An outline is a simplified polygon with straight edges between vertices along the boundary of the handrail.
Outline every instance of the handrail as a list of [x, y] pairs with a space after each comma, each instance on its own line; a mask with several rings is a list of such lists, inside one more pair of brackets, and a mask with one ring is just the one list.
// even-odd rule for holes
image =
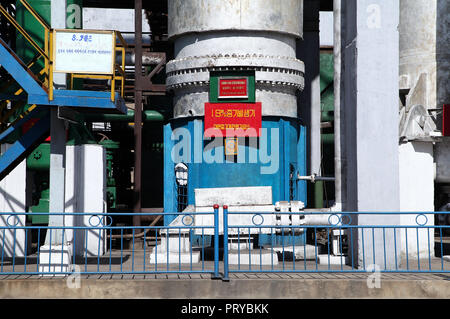
[[[120, 94], [123, 98], [124, 91], [126, 74], [125, 69], [125, 58], [126, 50], [128, 46], [121, 34], [120, 31], [114, 31], [113, 34], [114, 40], [115, 38], [113, 52], [114, 50], [114, 56], [113, 71], [111, 75], [88, 74], [84, 74], [70, 73], [70, 87], [72, 88], [74, 78], [81, 78], [100, 79], [111, 80], [111, 101], [115, 102], [115, 87], [116, 81], [121, 81]], [[121, 64], [115, 62], [116, 58], [117, 51], [121, 52]], [[52, 55], [53, 48], [49, 51]], [[119, 40], [120, 46], [117, 42], [117, 38]], [[50, 71], [50, 75], [54, 72]], [[116, 75], [117, 71], [120, 75]]]
[[25, 38], [40, 54], [42, 56], [46, 59], [48, 60], [49, 58], [47, 54], [31, 37], [17, 22], [6, 10], [1, 4], [0, 6], [0, 11], [8, 20]]
[[35, 10], [30, 5], [26, 0], [19, 0], [24, 6], [36, 19], [48, 32], [50, 31], [50, 27]]
[[[44, 87], [48, 88], [48, 95], [49, 101], [52, 101], [54, 96], [53, 87], [53, 77], [54, 51], [54, 31], [42, 18], [26, 0], [19, 0], [20, 2], [25, 8], [41, 25], [44, 29], [44, 48], [40, 47], [27, 32], [7, 11], [1, 4], [0, 7], [0, 14], [4, 15], [7, 19], [39, 53], [38, 58], [43, 57], [45, 61], [45, 66], [43, 72], [49, 76], [45, 78], [43, 85]], [[118, 50], [122, 53], [122, 63], [120, 64], [113, 63], [113, 73], [110, 75], [90, 75], [96, 78], [111, 79], [111, 100], [115, 102], [115, 86], [116, 80], [121, 81], [121, 88], [120, 93], [122, 97], [124, 92], [125, 72], [125, 53], [128, 46], [122, 35], [119, 31], [113, 31], [114, 43], [114, 62]], [[78, 75], [72, 72], [71, 79], [78, 77], [90, 77], [85, 74], [83, 75]], [[117, 71], [120, 75], [115, 75]], [[42, 70], [40, 74], [42, 75]]]
[[[28, 33], [8, 12], [1, 4], [0, 7], [0, 13], [4, 15], [7, 19], [22, 35], [36, 50], [39, 54], [38, 56], [34, 57], [32, 61], [26, 65], [27, 69], [30, 70], [30, 67], [42, 56], [44, 59], [45, 66], [43, 70], [40, 71], [39, 75], [45, 74], [49, 75], [49, 67], [51, 64], [51, 58], [49, 52], [49, 36], [51, 32], [50, 27], [26, 0], [19, 0], [24, 7], [41, 25], [44, 29], [44, 48], [41, 48], [33, 39]], [[45, 78], [44, 81], [39, 85], [43, 84], [44, 88], [50, 89], [52, 87], [50, 79]]]
[[128, 47], [128, 46], [122, 35], [120, 31], [115, 31], [117, 36], [118, 37], [120, 42], [122, 44], [122, 48], [123, 46], [126, 50]]

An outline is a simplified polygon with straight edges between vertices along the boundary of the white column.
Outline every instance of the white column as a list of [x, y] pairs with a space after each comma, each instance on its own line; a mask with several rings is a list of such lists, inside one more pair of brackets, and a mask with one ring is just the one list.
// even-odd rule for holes
[[[66, 134], [65, 125], [63, 120], [58, 119], [57, 114], [57, 109], [56, 107], [51, 110], [50, 134], [51, 138], [50, 171], [50, 195], [49, 212], [64, 213], [65, 164], [65, 152]], [[51, 6], [51, 25], [53, 29], [61, 28], [65, 28], [66, 18], [66, 1], [52, 1]], [[65, 88], [66, 84], [66, 79], [65, 74], [61, 74], [55, 73], [54, 80], [55, 89]], [[53, 230], [51, 240], [53, 244], [58, 245], [63, 244], [62, 230]], [[51, 216], [49, 219], [49, 226], [63, 226], [63, 215], [58, 216]], [[45, 243], [50, 245], [50, 239], [49, 232], [47, 232]]]
[[[428, 142], [413, 141], [407, 143], [401, 144], [399, 148], [400, 166], [400, 210], [403, 212], [434, 212], [434, 173], [433, 144]], [[401, 230], [401, 252], [402, 256], [408, 255], [409, 259], [428, 259], [429, 256], [434, 257], [434, 229], [429, 229], [405, 228]], [[426, 226], [434, 226], [434, 214], [426, 214], [425, 217], [418, 214], [407, 215], [401, 215], [400, 219], [403, 226], [418, 226], [426, 222]]]
[[[58, 118], [58, 109], [54, 106], [51, 110], [50, 133], [51, 138], [50, 153], [50, 178], [49, 182], [50, 194], [49, 213], [64, 213], [65, 175], [65, 154], [66, 132], [64, 121]], [[67, 233], [61, 229], [47, 230], [45, 241], [45, 245], [40, 248], [39, 265], [40, 272], [65, 272], [71, 270], [72, 253], [70, 248], [67, 244]], [[66, 0], [51, 1], [51, 27], [54, 29], [65, 28], [66, 18]], [[65, 74], [55, 74], [54, 79], [54, 85], [55, 89], [64, 89], [66, 86], [66, 79]], [[55, 227], [64, 226], [64, 215], [49, 216], [49, 227]]]
[[[100, 145], [73, 145], [67, 146], [66, 153], [66, 180], [67, 186], [65, 192], [66, 201], [65, 206], [65, 212], [70, 214], [71, 212], [80, 213], [106, 213], [106, 156], [104, 148]], [[105, 231], [98, 229], [93, 229], [88, 231], [86, 236], [85, 230], [80, 229], [75, 231], [75, 236], [73, 231], [68, 231], [67, 234], [68, 241], [71, 242], [74, 248], [74, 253], [78, 256], [94, 256], [103, 255], [106, 249]], [[102, 227], [99, 217], [93, 215], [82, 216], [67, 216], [64, 224], [79, 227]], [[110, 220], [102, 218], [103, 225], [106, 225]]]
[[[341, 106], [345, 113], [344, 136], [346, 146], [344, 151], [346, 160], [344, 173], [346, 178], [346, 205], [345, 210], [365, 212], [398, 212], [400, 208], [399, 181], [398, 126], [399, 91], [398, 86], [399, 52], [399, 0], [349, 0], [342, 3], [342, 12], [344, 16], [342, 28], [343, 82], [342, 94], [344, 102]], [[358, 256], [357, 263], [361, 268], [375, 264], [382, 268], [395, 268], [395, 259], [394, 230], [386, 229], [384, 235], [382, 229], [369, 229], [354, 235], [354, 256]], [[400, 217], [393, 215], [360, 215], [354, 223], [360, 225], [399, 225]], [[398, 254], [400, 241], [397, 231], [396, 236]]]

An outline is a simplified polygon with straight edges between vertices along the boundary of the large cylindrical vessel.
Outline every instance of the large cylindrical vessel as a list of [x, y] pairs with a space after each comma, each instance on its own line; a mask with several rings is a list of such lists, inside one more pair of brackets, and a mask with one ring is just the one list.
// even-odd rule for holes
[[442, 104], [449, 103], [450, 87], [448, 76], [450, 69], [450, 41], [449, 22], [450, 2], [445, 0], [400, 0], [400, 23], [399, 27], [400, 39], [400, 89], [410, 90], [410, 94], [417, 87], [414, 104], [422, 103], [428, 109], [442, 108]]
[[304, 66], [302, 62], [296, 59], [296, 38], [302, 37], [302, 0], [286, 0], [282, 2], [270, 0], [251, 1], [191, 0], [171, 0], [169, 4], [169, 37], [174, 40], [176, 58], [167, 64], [167, 86], [175, 92], [174, 117], [203, 116], [204, 103], [208, 101], [208, 91], [210, 71], [235, 70], [254, 70], [256, 74], [256, 100], [262, 102], [263, 116], [280, 116], [297, 117], [296, 90], [303, 88], [304, 82], [303, 78]]
[[[296, 58], [296, 40], [302, 37], [303, 0], [243, 0], [239, 1], [207, 0], [168, 0], [169, 18], [169, 37], [174, 43], [175, 58], [167, 64], [167, 86], [174, 96], [174, 118], [166, 128], [165, 142], [166, 152], [165, 166], [166, 182], [165, 189], [177, 190], [176, 177], [173, 171], [179, 162], [187, 162], [188, 177], [186, 195], [186, 204], [194, 204], [194, 189], [199, 188], [261, 186], [272, 186], [273, 202], [284, 200], [306, 200], [305, 184], [296, 180], [297, 173], [305, 175], [305, 131], [297, 111], [297, 93], [304, 88], [304, 63]], [[261, 103], [262, 129], [267, 131], [257, 138], [239, 138], [237, 154], [234, 158], [225, 157], [223, 162], [218, 156], [213, 163], [205, 161], [204, 154], [199, 156], [199, 151], [205, 152], [212, 145], [199, 134], [204, 132], [205, 104], [211, 102], [225, 103], [229, 101], [215, 101], [211, 88], [213, 76], [238, 76], [244, 74], [254, 81], [254, 86], [249, 86], [249, 91], [254, 90], [254, 98], [248, 103]], [[190, 144], [189, 155], [175, 160], [171, 151], [179, 139], [174, 137], [174, 133], [178, 128], [190, 133]], [[176, 211], [180, 207], [175, 194], [166, 194], [165, 211]], [[216, 152], [224, 151], [224, 145], [215, 145]], [[267, 154], [274, 155], [273, 162], [268, 164]], [[239, 156], [244, 153], [248, 156], [239, 161]], [[256, 154], [255, 159], [248, 159], [251, 153]], [[273, 169], [264, 170], [272, 163]]]

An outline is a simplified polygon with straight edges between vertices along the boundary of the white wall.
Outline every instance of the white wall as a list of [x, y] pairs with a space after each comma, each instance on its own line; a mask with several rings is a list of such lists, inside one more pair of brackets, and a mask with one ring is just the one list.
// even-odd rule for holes
[[[400, 165], [399, 169], [400, 181], [400, 212], [434, 212], [434, 175], [433, 152], [433, 144], [425, 142], [408, 142], [399, 146], [399, 161]], [[408, 246], [408, 258], [417, 258], [417, 251], [419, 246], [420, 259], [428, 258], [429, 254], [434, 258], [434, 233], [433, 229], [424, 229], [410, 228], [401, 230], [401, 254], [406, 257], [406, 241]], [[400, 219], [400, 225], [419, 226], [416, 222], [417, 213], [410, 215], [402, 215]], [[425, 215], [428, 219], [427, 226], [434, 225], [434, 215]], [[425, 221], [424, 217], [419, 217], [418, 222], [422, 225]], [[417, 233], [419, 237], [419, 244], [417, 244]]]
[[[123, 37], [129, 43], [134, 43], [135, 19], [135, 9], [101, 8], [83, 7], [83, 29], [98, 30], [117, 30], [121, 32]], [[142, 16], [142, 21], [143, 43], [148, 45], [150, 42], [150, 26], [143, 9]]]
[[[24, 160], [4, 178], [0, 182], [0, 213], [19, 212], [25, 212], [25, 200], [26, 178], [26, 161]], [[7, 229], [8, 225], [15, 225], [18, 227], [25, 227], [26, 223], [26, 219], [25, 215], [20, 215], [16, 217], [7, 218], [11, 215], [0, 216], [0, 253], [5, 257], [21, 257], [25, 256], [25, 229]], [[3, 144], [1, 148], [2, 155], [11, 145]], [[31, 236], [30, 231], [29, 230], [27, 236]]]

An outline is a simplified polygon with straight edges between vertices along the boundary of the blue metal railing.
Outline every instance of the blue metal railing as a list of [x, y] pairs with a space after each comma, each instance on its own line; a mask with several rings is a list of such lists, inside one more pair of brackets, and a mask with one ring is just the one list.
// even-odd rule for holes
[[[200, 232], [203, 243], [208, 229], [215, 242], [219, 241], [218, 223], [208, 226], [194, 226], [194, 218], [199, 215], [212, 216], [218, 220], [218, 208], [212, 213], [169, 213], [181, 216], [178, 224], [166, 226], [157, 225], [145, 226], [129, 226], [113, 225], [113, 221], [123, 219], [128, 214], [118, 213], [0, 213], [0, 275], [67, 275], [76, 272], [80, 274], [186, 274], [202, 273], [211, 275], [215, 278], [220, 278], [218, 253], [211, 258], [208, 253], [209, 247], [195, 247], [189, 239], [192, 231]], [[64, 216], [64, 226], [38, 225], [26, 225], [26, 217], [30, 215]], [[161, 216], [168, 213], [142, 213], [141, 215]], [[135, 233], [138, 228], [141, 233]]]
[[[124, 226], [124, 219], [132, 214], [116, 213], [0, 213], [0, 275], [66, 275], [74, 273], [87, 274], [209, 274], [214, 278], [229, 280], [229, 273], [282, 273], [349, 272], [450, 273], [450, 258], [442, 258], [450, 253], [450, 226], [435, 224], [436, 216], [448, 216], [450, 212], [410, 213], [379, 213], [256, 212], [229, 212], [225, 205], [219, 212], [219, 206], [215, 205], [212, 212], [141, 213], [144, 215], [165, 215], [178, 216], [170, 225]], [[34, 215], [63, 216], [65, 226], [43, 225], [26, 225], [26, 216]], [[222, 241], [219, 235], [223, 235], [223, 248], [218, 245]], [[223, 262], [219, 261], [223, 252]]]
[[[223, 210], [224, 240], [224, 280], [229, 279], [229, 273], [286, 273], [301, 272], [305, 273], [324, 272], [366, 272], [429, 273], [450, 273], [450, 225], [434, 225], [434, 215], [449, 215], [450, 212], [425, 213], [397, 212], [367, 213], [357, 212], [328, 213], [306, 212], [229, 212], [225, 205]], [[264, 218], [288, 216], [283, 221], [298, 220], [298, 224], [283, 225], [279, 222], [264, 224]], [[393, 224], [381, 225], [373, 225], [367, 222], [375, 216], [382, 217]], [[250, 240], [241, 249], [240, 236], [253, 233], [255, 243]], [[233, 250], [229, 240], [231, 233], [236, 235], [239, 243]], [[271, 239], [268, 243], [262, 244], [255, 241], [265, 234]], [[443, 261], [445, 252], [449, 257], [448, 261]], [[231, 223], [229, 219], [234, 216], [235, 223]], [[392, 222], [397, 219], [398, 225]], [[231, 255], [234, 261], [230, 264]], [[402, 225], [398, 224], [402, 218]], [[308, 220], [313, 221], [309, 225]]]

